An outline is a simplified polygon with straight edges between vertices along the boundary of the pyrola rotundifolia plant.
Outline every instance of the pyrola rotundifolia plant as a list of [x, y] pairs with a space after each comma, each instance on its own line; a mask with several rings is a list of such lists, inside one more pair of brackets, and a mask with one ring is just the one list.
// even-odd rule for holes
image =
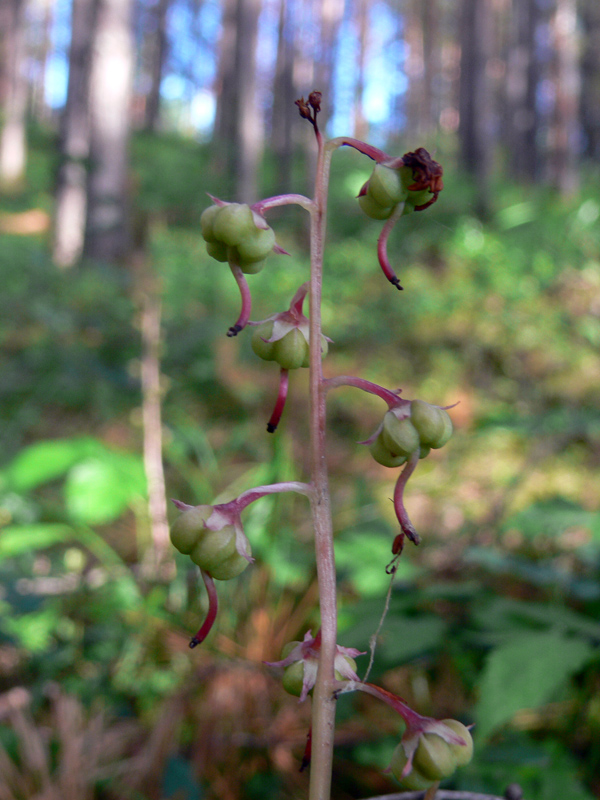
[[[288, 643], [279, 660], [268, 665], [280, 669], [284, 689], [303, 700], [312, 693], [313, 713], [304, 766], [310, 765], [310, 800], [328, 800], [330, 793], [336, 698], [343, 693], [362, 690], [395, 708], [406, 727], [391, 760], [390, 769], [405, 789], [426, 789], [433, 799], [438, 783], [472, 758], [472, 740], [468, 729], [456, 720], [439, 720], [419, 715], [393, 694], [358, 677], [355, 657], [362, 654], [356, 649], [337, 646], [336, 577], [326, 453], [325, 399], [329, 391], [346, 385], [376, 395], [386, 404], [379, 426], [365, 440], [375, 461], [391, 469], [400, 469], [392, 498], [400, 530], [391, 543], [392, 559], [386, 570], [393, 574], [406, 537], [416, 545], [421, 541], [405, 509], [404, 490], [420, 459], [446, 444], [454, 430], [447, 409], [421, 399], [405, 400], [400, 393], [355, 376], [323, 377], [322, 364], [330, 342], [321, 330], [321, 289], [329, 175], [332, 153], [341, 146], [351, 146], [375, 162], [372, 175], [359, 192], [358, 204], [367, 216], [384, 222], [377, 244], [377, 258], [387, 280], [398, 289], [402, 288], [386, 254], [390, 232], [403, 216], [432, 206], [442, 189], [442, 169], [423, 147], [397, 158], [354, 138], [324, 139], [317, 123], [322, 94], [315, 92], [295, 102], [301, 114], [314, 128], [318, 152], [314, 198], [291, 193], [261, 200], [249, 206], [213, 198], [200, 220], [208, 254], [229, 267], [241, 293], [241, 313], [226, 335], [233, 337], [253, 325], [252, 348], [259, 358], [280, 365], [279, 392], [266, 430], [275, 432], [286, 404], [289, 370], [310, 368], [310, 475], [306, 482], [284, 482], [252, 488], [226, 504], [190, 506], [174, 500], [181, 513], [171, 528], [171, 542], [182, 553], [187, 554], [199, 568], [209, 597], [208, 616], [189, 644], [193, 649], [207, 637], [217, 616], [217, 594], [214, 581], [234, 579], [253, 562], [251, 546], [243, 530], [242, 517], [245, 507], [268, 494], [293, 491], [305, 495], [311, 506], [319, 589], [320, 627], [314, 638], [309, 630], [302, 641]], [[288, 307], [261, 321], [250, 322], [251, 296], [247, 279], [284, 253], [265, 217], [271, 208], [289, 204], [300, 205], [310, 216], [311, 278], [299, 286]], [[310, 320], [302, 308], [308, 295]]]

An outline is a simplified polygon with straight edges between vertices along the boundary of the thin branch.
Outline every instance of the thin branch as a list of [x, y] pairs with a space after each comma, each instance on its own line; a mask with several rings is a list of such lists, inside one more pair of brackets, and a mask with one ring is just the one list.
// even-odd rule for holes
[[[435, 796], [435, 800], [505, 800], [505, 798], [500, 796], [464, 791], [442, 790], [438, 790]], [[394, 793], [367, 798], [367, 800], [425, 800], [426, 791], [412, 791], [406, 792]]]

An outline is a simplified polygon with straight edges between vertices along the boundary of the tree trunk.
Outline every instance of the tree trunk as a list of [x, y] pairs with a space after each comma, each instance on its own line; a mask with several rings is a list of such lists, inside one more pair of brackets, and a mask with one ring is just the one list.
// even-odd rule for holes
[[87, 184], [87, 162], [90, 146], [89, 101], [89, 85], [92, 39], [96, 0], [73, 0], [71, 23], [71, 41], [69, 57], [69, 73], [67, 98], [62, 121], [61, 142], [61, 163], [58, 174], [55, 206], [53, 258], [56, 264], [62, 267], [69, 267], [76, 263], [83, 251], [87, 202], [86, 198]]
[[474, 177], [478, 195], [478, 212], [485, 217], [489, 208], [488, 186], [492, 152], [491, 131], [491, 93], [487, 73], [487, 61], [492, 49], [489, 0], [462, 0], [460, 81], [459, 88], [459, 142], [461, 167]]
[[160, 110], [160, 90], [168, 44], [166, 29], [166, 21], [170, 0], [158, 0], [152, 11], [152, 25], [150, 35], [149, 71], [150, 87], [146, 97], [144, 127], [150, 131], [156, 131], [158, 127]]
[[533, 0], [513, 0], [513, 7], [509, 11], [510, 30], [506, 66], [507, 75], [506, 86], [507, 126], [505, 139], [508, 153], [508, 167], [511, 174], [516, 179], [533, 181], [539, 176], [540, 162], [538, 147], [538, 133], [540, 122], [537, 107], [537, 92], [540, 76], [540, 70], [536, 52], [536, 35], [538, 28], [537, 3]]
[[596, 0], [583, 0], [581, 14], [583, 41], [581, 71], [582, 69], [581, 102], [580, 107], [583, 132], [583, 154], [593, 160], [600, 161], [600, 3]]
[[238, 201], [251, 202], [257, 198], [257, 174], [262, 148], [263, 124], [262, 111], [257, 100], [256, 57], [258, 22], [261, 9], [261, 0], [225, 0], [219, 66], [216, 136], [220, 146], [223, 169], [231, 190]]
[[26, 130], [27, 84], [25, 69], [25, 24], [24, 20], [25, 0], [5, 0], [6, 5], [4, 15], [6, 23], [2, 38], [4, 82], [4, 92], [3, 125], [0, 137], [0, 185], [7, 191], [18, 189], [24, 177], [26, 162]]
[[579, 178], [577, 169], [580, 143], [578, 114], [580, 86], [578, 56], [576, 0], [556, 0], [556, 8], [552, 26], [554, 41], [553, 79], [555, 99], [551, 123], [549, 142], [549, 180], [564, 195], [573, 194], [578, 187]]
[[355, 0], [355, 24], [358, 41], [358, 70], [354, 96], [354, 115], [353, 136], [363, 141], [367, 140], [369, 128], [364, 109], [365, 73], [369, 43], [369, 16], [371, 5], [371, 0]]
[[320, 31], [319, 47], [316, 55], [314, 84], [307, 91], [314, 89], [323, 93], [324, 102], [320, 118], [320, 127], [324, 128], [329, 118], [333, 115], [335, 110], [333, 84], [333, 78], [339, 28], [343, 18], [344, 12], [345, 0], [315, 0], [314, 11], [313, 11], [315, 23], [319, 25]]
[[128, 142], [130, 126], [130, 113], [133, 54], [131, 30], [131, 0], [97, 0], [98, 4], [93, 42], [90, 88], [90, 111], [91, 133], [90, 150], [91, 166], [88, 184], [88, 205], [85, 253], [89, 257], [110, 261], [120, 261], [127, 255], [129, 248], [128, 201]]
[[437, 0], [430, 0], [424, 4], [417, 0], [413, 0], [409, 7], [409, 12], [406, 16], [406, 32], [405, 39], [408, 46], [407, 71], [409, 79], [407, 106], [407, 131], [416, 140], [420, 140], [429, 135], [436, 126], [439, 115], [439, 100], [435, 96], [435, 82], [440, 73], [440, 50], [438, 26], [439, 25]]
[[294, 147], [293, 126], [297, 113], [297, 109], [292, 102], [301, 95], [295, 93], [294, 80], [294, 66], [295, 56], [294, 27], [289, 0], [280, 0], [278, 28], [277, 54], [273, 90], [273, 102], [271, 132], [271, 145], [276, 157], [277, 165], [277, 179], [272, 193], [277, 193], [289, 190], [290, 179], [292, 168]]

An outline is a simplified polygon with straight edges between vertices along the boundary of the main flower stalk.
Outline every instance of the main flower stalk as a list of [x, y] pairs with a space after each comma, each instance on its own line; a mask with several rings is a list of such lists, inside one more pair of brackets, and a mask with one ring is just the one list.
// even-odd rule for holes
[[334, 664], [336, 653], [337, 622], [336, 579], [329, 486], [326, 457], [326, 390], [323, 379], [321, 353], [321, 309], [324, 243], [326, 230], [327, 197], [332, 150], [326, 146], [319, 130], [315, 125], [318, 149], [314, 204], [311, 213], [311, 235], [310, 250], [311, 260], [310, 299], [310, 436], [311, 480], [314, 491], [311, 502], [315, 541], [316, 561], [320, 601], [321, 647], [318, 671], [313, 695], [312, 728], [312, 753], [309, 800], [330, 800], [335, 721], [334, 676]]

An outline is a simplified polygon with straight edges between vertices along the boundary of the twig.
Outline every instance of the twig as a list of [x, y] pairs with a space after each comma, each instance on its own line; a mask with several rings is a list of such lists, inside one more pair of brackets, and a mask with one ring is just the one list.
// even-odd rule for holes
[[[438, 789], [435, 796], [435, 800], [505, 800], [505, 798], [495, 795], [472, 792], [449, 790], [440, 790]], [[425, 800], [426, 792], [422, 791], [414, 791], [410, 792], [402, 792], [383, 795], [367, 798], [367, 800]]]

